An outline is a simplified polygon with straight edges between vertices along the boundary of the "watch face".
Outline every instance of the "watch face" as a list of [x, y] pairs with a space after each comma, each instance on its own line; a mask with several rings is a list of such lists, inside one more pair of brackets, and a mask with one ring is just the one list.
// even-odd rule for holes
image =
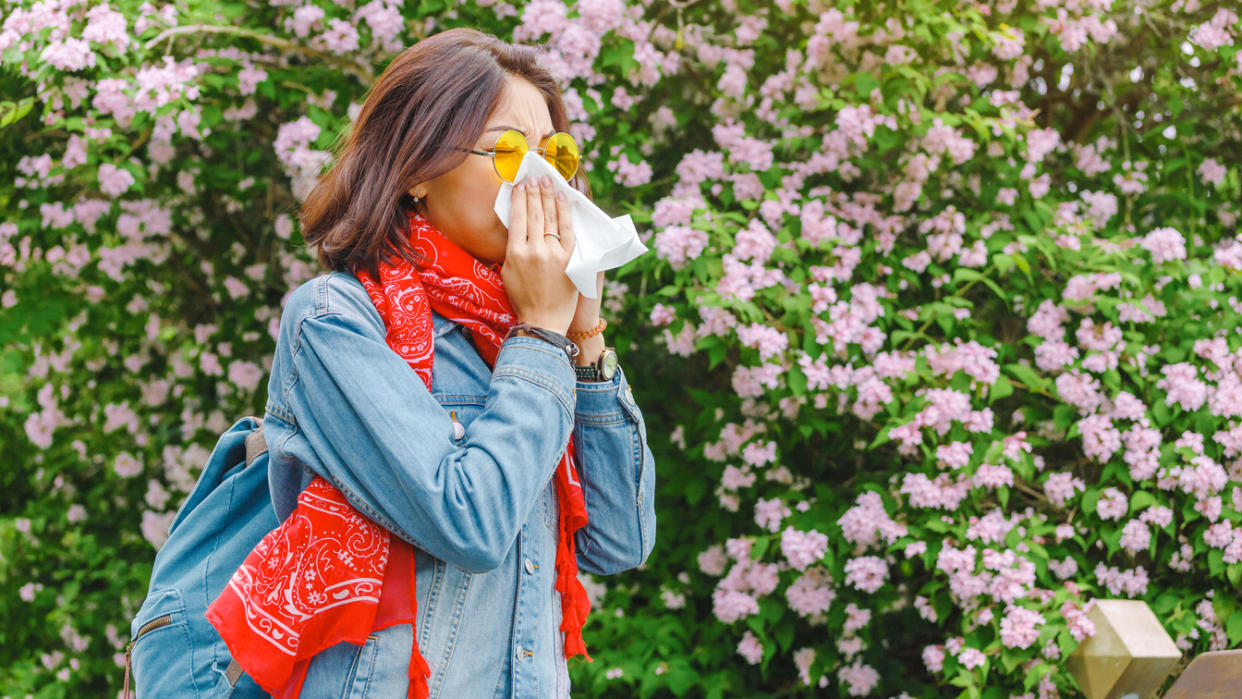
[[606, 350], [601, 358], [601, 370], [602, 378], [606, 380], [610, 380], [616, 375], [619, 363], [615, 351], [610, 350]]

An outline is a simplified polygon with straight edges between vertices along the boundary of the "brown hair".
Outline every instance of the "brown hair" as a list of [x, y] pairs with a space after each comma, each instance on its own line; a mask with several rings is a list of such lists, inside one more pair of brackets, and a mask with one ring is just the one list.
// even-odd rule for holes
[[[569, 131], [569, 121], [560, 90], [553, 76], [537, 62], [536, 47], [510, 44], [473, 28], [454, 28], [421, 40], [396, 57], [370, 89], [343, 147], [336, 153], [334, 165], [316, 185], [299, 210], [306, 245], [318, 248], [319, 265], [330, 271], [368, 270], [377, 281], [379, 261], [396, 255], [417, 265], [418, 257], [406, 239], [409, 212], [422, 209], [408, 193], [415, 186], [449, 172], [462, 163], [468, 154], [455, 148], [472, 148], [500, 99], [508, 75], [525, 79], [544, 94], [555, 131]], [[590, 190], [580, 170], [569, 183], [589, 196]]]

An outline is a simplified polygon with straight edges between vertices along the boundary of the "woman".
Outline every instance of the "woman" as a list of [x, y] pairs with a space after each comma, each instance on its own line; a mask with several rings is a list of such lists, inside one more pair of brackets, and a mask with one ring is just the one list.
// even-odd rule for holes
[[514, 188], [508, 227], [492, 211], [501, 186], [520, 160], [519, 131], [584, 192], [560, 90], [530, 49], [471, 30], [456, 29], [427, 38], [397, 57], [375, 84], [335, 165], [306, 200], [302, 214], [304, 235], [330, 273], [303, 284], [285, 302], [263, 427], [271, 455], [269, 481], [281, 526], [258, 546], [208, 613], [246, 675], [235, 689], [257, 684], [278, 697], [568, 697], [567, 657], [587, 653], [580, 631], [589, 607], [576, 571], [607, 575], [642, 565], [655, 542], [654, 467], [641, 414], [604, 338], [599, 300], [582, 297], [563, 272], [575, 240], [568, 203], [546, 182], [523, 182]]

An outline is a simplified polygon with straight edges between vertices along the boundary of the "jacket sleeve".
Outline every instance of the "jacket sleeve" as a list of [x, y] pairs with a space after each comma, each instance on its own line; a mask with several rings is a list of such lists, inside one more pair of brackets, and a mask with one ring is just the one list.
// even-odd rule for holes
[[318, 471], [338, 488], [354, 507], [388, 530], [433, 555], [474, 573], [494, 569], [505, 559], [530, 511], [553, 475], [573, 428], [575, 374], [566, 355], [540, 339], [523, 337], [508, 339], [497, 359], [483, 412], [473, 422], [467, 438], [455, 442], [451, 420], [414, 370], [386, 344], [384, 323], [374, 309], [356, 298], [340, 312], [326, 312], [301, 318], [284, 398], [313, 453]]
[[574, 435], [589, 524], [576, 533], [575, 541], [579, 568], [593, 574], [610, 575], [643, 565], [655, 543], [656, 519], [654, 507], [655, 469], [653, 456], [647, 444], [645, 423], [623, 373], [619, 370], [612, 382], [578, 382]]

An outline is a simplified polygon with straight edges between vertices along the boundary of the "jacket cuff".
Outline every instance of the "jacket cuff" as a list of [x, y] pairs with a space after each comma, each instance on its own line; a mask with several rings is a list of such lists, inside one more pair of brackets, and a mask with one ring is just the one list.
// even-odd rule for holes
[[541, 387], [553, 393], [561, 403], [568, 419], [572, 424], [575, 408], [575, 388], [576, 374], [567, 354], [559, 348], [539, 338], [520, 336], [514, 336], [504, 341], [493, 369], [492, 380], [511, 378], [521, 379]]

